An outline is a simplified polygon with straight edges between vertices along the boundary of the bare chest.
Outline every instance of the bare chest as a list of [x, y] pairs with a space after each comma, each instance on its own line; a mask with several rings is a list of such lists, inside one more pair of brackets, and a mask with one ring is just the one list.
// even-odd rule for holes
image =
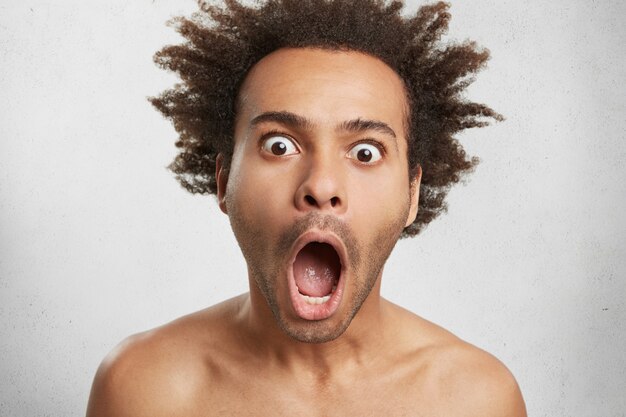
[[269, 377], [260, 373], [251, 372], [246, 379], [236, 378], [222, 380], [218, 386], [213, 386], [211, 393], [204, 398], [198, 415], [207, 416], [219, 415], [238, 416], [260, 415], [267, 416], [305, 416], [309, 417], [354, 416], [432, 416], [434, 404], [429, 399], [427, 387], [415, 380], [409, 381], [398, 378], [394, 379], [386, 375], [370, 376], [335, 382], [317, 381], [313, 383], [305, 378]]

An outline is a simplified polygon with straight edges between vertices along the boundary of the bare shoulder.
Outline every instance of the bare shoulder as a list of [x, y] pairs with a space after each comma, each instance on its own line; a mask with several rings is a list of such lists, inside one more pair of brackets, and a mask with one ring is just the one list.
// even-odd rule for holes
[[198, 398], [205, 398], [212, 376], [211, 364], [219, 354], [220, 322], [219, 317], [230, 316], [237, 300], [233, 299], [209, 309], [195, 313], [153, 330], [131, 336], [118, 345], [101, 363], [93, 382], [87, 413], [87, 417], [163, 416], [194, 415], [198, 402]]
[[514, 377], [504, 364], [492, 355], [480, 349], [458, 339], [457, 342], [442, 346], [433, 353], [433, 362], [432, 369], [437, 376], [438, 390], [442, 394], [441, 398], [458, 398], [450, 407], [451, 411], [450, 415], [458, 415], [489, 417], [526, 417], [525, 405], [519, 387]]
[[442, 411], [442, 415], [453, 416], [457, 415], [483, 417], [523, 417], [527, 416], [524, 402], [518, 385], [513, 375], [502, 362], [492, 355], [462, 340], [439, 326], [408, 312], [404, 334], [420, 334], [420, 340], [413, 352], [411, 361], [419, 368], [420, 382], [419, 387], [422, 392], [427, 392], [433, 403], [433, 408]]

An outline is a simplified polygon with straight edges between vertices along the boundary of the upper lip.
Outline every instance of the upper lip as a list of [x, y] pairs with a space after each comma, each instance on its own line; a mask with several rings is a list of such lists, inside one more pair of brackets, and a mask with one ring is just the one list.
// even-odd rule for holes
[[338, 255], [340, 260], [342, 272], [346, 270], [348, 266], [347, 259], [347, 252], [342, 240], [336, 235], [334, 233], [317, 229], [310, 229], [299, 236], [294, 243], [292, 249], [290, 260], [290, 265], [293, 265], [296, 257], [301, 250], [308, 244], [313, 242], [324, 243], [331, 245]]

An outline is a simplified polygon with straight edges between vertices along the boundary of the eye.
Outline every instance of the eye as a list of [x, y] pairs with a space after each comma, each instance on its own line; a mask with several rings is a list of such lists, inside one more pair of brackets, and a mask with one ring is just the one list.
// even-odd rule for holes
[[348, 154], [349, 158], [355, 159], [362, 163], [369, 164], [376, 162], [382, 158], [382, 154], [380, 148], [373, 144], [369, 143], [360, 143], [351, 148]]
[[277, 135], [272, 135], [263, 140], [262, 147], [263, 150], [276, 156], [282, 156], [291, 155], [299, 153], [297, 148], [292, 140], [285, 136]]

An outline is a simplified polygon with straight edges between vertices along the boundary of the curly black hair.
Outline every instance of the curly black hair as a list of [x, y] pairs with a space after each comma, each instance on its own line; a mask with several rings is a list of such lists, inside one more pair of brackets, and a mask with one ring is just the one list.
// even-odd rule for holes
[[441, 37], [447, 30], [450, 17], [448, 4], [443, 2], [421, 6], [413, 16], [402, 16], [403, 2], [378, 0], [267, 0], [254, 7], [242, 4], [237, 0], [225, 0], [222, 7], [199, 2], [199, 11], [188, 18], [180, 17], [170, 21], [186, 40], [184, 44], [167, 46], [155, 54], [155, 61], [160, 67], [178, 73], [183, 82], [149, 100], [166, 118], [170, 119], [179, 135], [176, 145], [180, 150], [170, 167], [184, 188], [193, 193], [214, 194], [217, 189], [215, 170], [217, 154], [223, 154], [227, 168], [233, 152], [233, 137], [239, 88], [252, 66], [265, 56], [278, 49], [290, 47], [310, 47], [334, 50], [350, 50], [365, 53], [378, 58], [394, 69], [404, 82], [409, 103], [408, 126], [408, 147], [409, 175], [413, 177], [421, 165], [422, 173], [418, 213], [414, 222], [403, 230], [402, 237], [415, 236], [431, 221], [446, 209], [445, 197], [451, 185], [456, 183], [478, 163], [477, 158], [469, 158], [454, 135], [464, 129], [488, 125], [488, 119], [503, 120], [501, 116], [486, 105], [467, 101], [462, 94], [489, 58], [488, 50], [477, 47], [474, 42], [442, 43]]

